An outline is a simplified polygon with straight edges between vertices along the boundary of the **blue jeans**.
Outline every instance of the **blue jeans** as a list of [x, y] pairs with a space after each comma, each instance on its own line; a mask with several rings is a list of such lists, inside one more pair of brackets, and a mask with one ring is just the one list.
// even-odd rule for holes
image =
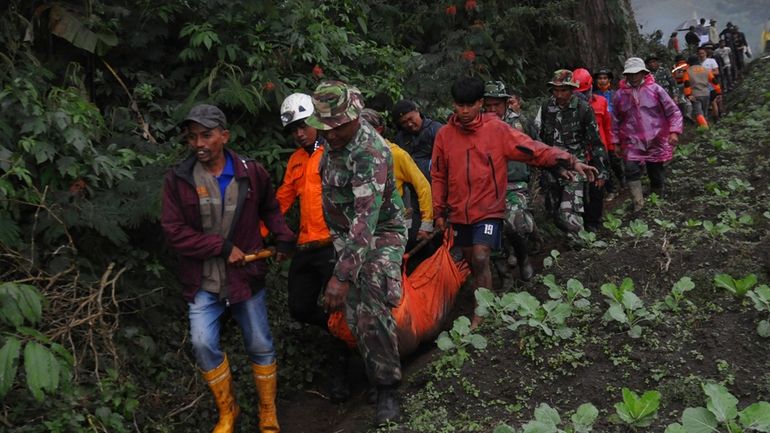
[[[226, 308], [225, 302], [220, 300], [217, 294], [200, 290], [196, 294], [193, 302], [189, 304], [189, 314], [191, 339], [198, 367], [205, 371], [209, 371], [220, 365], [224, 359], [224, 354], [220, 348], [220, 332], [221, 324], [220, 319]], [[245, 346], [250, 359], [254, 363], [260, 365], [270, 365], [275, 361], [275, 354], [271, 333], [269, 327], [265, 297], [266, 290], [262, 289], [258, 291], [249, 299], [243, 302], [230, 305], [231, 314], [241, 328]]]

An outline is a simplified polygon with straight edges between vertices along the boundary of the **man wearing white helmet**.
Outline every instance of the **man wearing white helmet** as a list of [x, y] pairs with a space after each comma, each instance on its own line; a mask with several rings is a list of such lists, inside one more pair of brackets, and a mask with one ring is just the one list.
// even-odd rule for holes
[[[292, 319], [327, 329], [328, 315], [319, 304], [318, 299], [331, 276], [335, 265], [335, 252], [329, 230], [325, 222], [322, 206], [321, 183], [319, 164], [322, 157], [325, 142], [316, 129], [306, 124], [305, 120], [313, 114], [314, 110], [311, 95], [295, 93], [288, 96], [281, 105], [280, 116], [284, 130], [290, 134], [298, 148], [289, 159], [283, 181], [276, 194], [282, 213], [286, 213], [299, 198], [300, 216], [297, 243], [297, 252], [292, 259], [288, 279], [288, 305]], [[335, 338], [329, 355], [331, 368], [330, 398], [336, 402], [347, 400], [350, 394], [347, 378], [347, 360], [349, 352], [346, 346]]]

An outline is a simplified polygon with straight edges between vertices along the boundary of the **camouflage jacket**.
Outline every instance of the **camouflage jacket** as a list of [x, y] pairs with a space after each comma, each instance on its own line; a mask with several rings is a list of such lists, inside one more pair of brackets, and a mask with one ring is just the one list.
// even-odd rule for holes
[[565, 108], [558, 107], [553, 97], [549, 98], [541, 107], [540, 139], [546, 144], [565, 149], [581, 161], [590, 164], [598, 169], [600, 179], [607, 179], [609, 173], [607, 167], [608, 156], [600, 137], [594, 113], [590, 105], [576, 96], [572, 96]]
[[[384, 246], [403, 245], [406, 240], [403, 202], [395, 187], [392, 156], [389, 148], [382, 137], [366, 122], [361, 119], [361, 126], [349, 143], [342, 148], [334, 149], [327, 143], [320, 166], [322, 181], [322, 198], [324, 213], [338, 256], [334, 274], [339, 280], [355, 282], [363, 263], [368, 260], [370, 251]], [[401, 257], [394, 257], [390, 259], [400, 261]]]
[[653, 74], [656, 83], [660, 85], [669, 95], [672, 99], [676, 101], [678, 97], [679, 90], [677, 84], [672, 75], [666, 68], [660, 66]]
[[[514, 128], [526, 134], [534, 140], [538, 140], [538, 134], [533, 122], [530, 122], [524, 115], [516, 113], [508, 108], [502, 120]], [[508, 174], [507, 179], [509, 184], [524, 182], [529, 182], [530, 178], [530, 170], [528, 165], [518, 161], [509, 161], [507, 165]]]

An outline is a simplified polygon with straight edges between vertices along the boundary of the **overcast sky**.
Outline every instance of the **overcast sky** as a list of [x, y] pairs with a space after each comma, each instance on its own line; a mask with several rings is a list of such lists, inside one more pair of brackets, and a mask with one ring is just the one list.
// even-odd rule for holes
[[[736, 25], [744, 32], [754, 54], [759, 53], [760, 36], [763, 25], [770, 16], [770, 0], [767, 0], [767, 6], [762, 14], [752, 10], [743, 10], [744, 13], [726, 12], [724, 0], [631, 0], [637, 22], [642, 26], [641, 31], [645, 35], [653, 32], [657, 29], [663, 30], [664, 35], [663, 42], [666, 43], [670, 34], [676, 30], [676, 26], [688, 19], [696, 18], [717, 19], [717, 28], [721, 31], [728, 21]], [[730, 0], [731, 10], [740, 5], [741, 0]], [[684, 32], [679, 32], [680, 46], [684, 46]]]

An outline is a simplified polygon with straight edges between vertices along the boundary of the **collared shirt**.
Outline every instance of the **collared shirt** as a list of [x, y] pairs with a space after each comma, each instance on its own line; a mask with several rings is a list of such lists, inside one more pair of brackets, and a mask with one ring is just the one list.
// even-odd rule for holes
[[[216, 177], [220, 191], [220, 197], [225, 197], [225, 192], [228, 186], [232, 180], [234, 176], [234, 170], [232, 158], [229, 153], [225, 153], [225, 158], [226, 160], [225, 165], [220, 175]], [[224, 212], [224, 205], [221, 211]]]

